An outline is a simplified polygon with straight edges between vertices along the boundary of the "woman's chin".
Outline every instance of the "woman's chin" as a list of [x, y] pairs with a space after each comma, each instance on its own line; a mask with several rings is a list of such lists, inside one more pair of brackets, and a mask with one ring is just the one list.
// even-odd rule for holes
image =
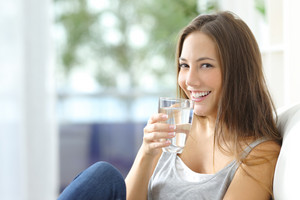
[[205, 117], [205, 115], [206, 117], [205, 112], [197, 110], [194, 109], [194, 114], [197, 116], [201, 117]]
[[216, 118], [217, 114], [217, 111], [213, 110], [209, 110], [205, 109], [207, 110], [199, 109], [194, 109], [194, 115], [199, 116], [197, 117], [208, 118]]

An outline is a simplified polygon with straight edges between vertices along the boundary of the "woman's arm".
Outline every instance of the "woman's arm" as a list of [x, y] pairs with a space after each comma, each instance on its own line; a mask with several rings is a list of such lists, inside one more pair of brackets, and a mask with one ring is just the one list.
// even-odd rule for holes
[[148, 187], [148, 183], [157, 163], [160, 154], [153, 158], [146, 155], [142, 153], [142, 149], [143, 147], [142, 146], [138, 153], [132, 167], [125, 180], [126, 184], [126, 191], [127, 195], [126, 195], [128, 200], [146, 200], [147, 198]]
[[144, 129], [144, 134], [143, 143], [140, 148], [132, 167], [125, 180], [126, 183], [127, 197], [128, 200], [147, 200], [148, 184], [162, 151], [161, 150], [162, 147], [170, 146], [170, 141], [165, 139], [174, 137], [174, 134], [169, 134], [174, 131], [174, 127], [167, 124], [159, 123], [159, 122], [167, 120], [167, 116], [162, 114], [154, 114], [150, 119], [147, 125]]
[[252, 150], [248, 156], [248, 157], [254, 160], [250, 160], [248, 165], [242, 163], [237, 171], [225, 195], [224, 200], [237, 200], [241, 199], [246, 200], [269, 200], [271, 196], [270, 192], [272, 192], [272, 187], [274, 172], [278, 156], [280, 151], [280, 147], [277, 143], [272, 141], [268, 141], [261, 144], [256, 147]]

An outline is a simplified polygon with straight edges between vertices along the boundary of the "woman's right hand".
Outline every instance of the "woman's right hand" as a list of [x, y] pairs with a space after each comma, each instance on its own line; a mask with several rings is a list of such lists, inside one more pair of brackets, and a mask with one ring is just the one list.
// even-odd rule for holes
[[168, 118], [168, 115], [162, 113], [158, 113], [151, 116], [147, 124], [144, 129], [144, 134], [142, 148], [144, 152], [146, 155], [155, 156], [160, 153], [162, 148], [170, 145], [170, 140], [167, 140], [174, 137], [175, 137], [175, 131], [176, 127], [175, 125], [171, 125], [164, 123]]
[[140, 148], [131, 169], [127, 175], [125, 180], [126, 184], [127, 198], [128, 200], [143, 199], [147, 199], [148, 187], [149, 180], [152, 175], [158, 160], [161, 152], [161, 148], [166, 147], [170, 145], [170, 141], [166, 139], [174, 138], [175, 127], [165, 123], [169, 116], [160, 113], [152, 115], [148, 121], [147, 125], [145, 126], [144, 131], [143, 143]]

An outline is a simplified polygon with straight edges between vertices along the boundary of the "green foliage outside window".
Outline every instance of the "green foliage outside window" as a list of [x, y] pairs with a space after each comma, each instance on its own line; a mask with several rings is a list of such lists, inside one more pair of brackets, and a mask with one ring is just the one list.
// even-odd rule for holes
[[[147, 74], [151, 74], [160, 85], [166, 85], [169, 80], [165, 77], [174, 77], [175, 71], [174, 62], [175, 48], [178, 32], [193, 18], [199, 14], [197, 7], [197, 0], [118, 0], [55, 0], [56, 10], [56, 25], [61, 26], [65, 33], [66, 40], [61, 45], [58, 56], [58, 60], [61, 67], [67, 76], [73, 69], [80, 67], [89, 67], [93, 68], [94, 76], [100, 85], [108, 88], [116, 86], [119, 73], [127, 76], [129, 81], [128, 88], [137, 88], [142, 87], [141, 81]], [[92, 1], [102, 2], [108, 4], [100, 9], [94, 9], [92, 5]], [[209, 5], [208, 9], [214, 10], [217, 9], [216, 3]]]
[[255, 7], [258, 12], [265, 18], [266, 16], [266, 11], [265, 0], [255, 0]]

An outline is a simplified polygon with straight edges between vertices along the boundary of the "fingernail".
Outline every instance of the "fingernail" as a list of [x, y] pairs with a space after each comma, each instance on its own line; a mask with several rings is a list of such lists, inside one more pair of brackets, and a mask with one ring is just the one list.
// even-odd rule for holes
[[162, 118], [167, 119], [168, 117], [168, 115], [167, 114], [163, 114], [162, 117]]
[[175, 132], [168, 132], [168, 135], [171, 136], [175, 136]]
[[175, 130], [176, 129], [176, 125], [170, 125], [169, 128]]

